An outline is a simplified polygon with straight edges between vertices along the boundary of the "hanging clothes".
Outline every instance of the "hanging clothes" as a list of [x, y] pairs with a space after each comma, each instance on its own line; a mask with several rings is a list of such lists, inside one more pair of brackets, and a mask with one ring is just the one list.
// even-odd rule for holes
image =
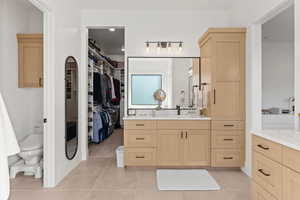
[[120, 86], [120, 82], [119, 80], [114, 78], [113, 81], [114, 82], [114, 86], [115, 90], [114, 90], [116, 98], [114, 99], [112, 99], [112, 104], [115, 105], [120, 105], [121, 95]]
[[110, 78], [112, 90], [111, 89], [112, 97], [112, 103], [115, 99], [116, 101], [116, 97], [115, 90], [114, 81], [112, 76], [109, 76]]
[[8, 156], [14, 155], [20, 152], [19, 146], [17, 142], [14, 130], [12, 125], [3, 99], [1, 93], [0, 94], [0, 131], [1, 129], [0, 138], [0, 200], [6, 200], [8, 199], [10, 190], [9, 177], [8, 160]]
[[99, 133], [100, 131], [103, 127], [103, 123], [101, 117], [100, 112], [94, 112], [93, 121], [93, 135], [91, 139], [92, 139], [92, 142], [97, 143], [101, 142], [100, 136]]
[[102, 92], [101, 87], [102, 89], [101, 81], [101, 77], [100, 73], [95, 73], [94, 71], [93, 76], [93, 99], [96, 104], [102, 104], [103, 102]]

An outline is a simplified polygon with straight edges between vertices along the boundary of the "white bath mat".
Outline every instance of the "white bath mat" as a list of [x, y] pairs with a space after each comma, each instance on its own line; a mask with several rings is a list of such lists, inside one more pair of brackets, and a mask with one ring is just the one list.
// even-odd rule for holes
[[211, 190], [220, 190], [220, 187], [213, 177], [209, 174], [207, 170], [200, 170], [196, 169], [186, 170], [180, 170], [171, 169], [173, 170], [165, 169], [159, 169], [156, 171], [157, 185], [159, 190], [206, 190], [204, 191]]

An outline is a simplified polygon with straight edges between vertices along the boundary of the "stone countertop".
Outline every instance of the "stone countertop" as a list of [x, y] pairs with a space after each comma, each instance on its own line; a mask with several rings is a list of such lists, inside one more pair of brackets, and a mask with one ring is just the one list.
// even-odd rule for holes
[[268, 130], [252, 131], [252, 134], [256, 135], [269, 140], [280, 144], [296, 150], [300, 151], [300, 131], [292, 130], [280, 129], [276, 129], [278, 130]]
[[195, 115], [175, 115], [157, 116], [151, 116], [147, 115], [143, 116], [141, 115], [139, 116], [127, 116], [122, 119], [127, 120], [211, 120], [211, 118], [203, 116]]

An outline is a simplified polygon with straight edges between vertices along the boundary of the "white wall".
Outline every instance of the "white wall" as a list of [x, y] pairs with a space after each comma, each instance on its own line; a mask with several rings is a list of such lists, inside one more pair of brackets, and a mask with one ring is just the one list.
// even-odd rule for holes
[[[1, 36], [1, 46], [0, 73], [0, 90], [2, 93], [6, 102], [11, 119], [18, 139], [22, 138], [33, 131], [35, 126], [42, 126], [43, 112], [43, 89], [22, 89], [18, 88], [18, 49], [16, 35], [18, 33], [41, 33], [43, 25], [42, 20], [42, 14], [39, 10], [22, 0], [3, 0], [3, 7], [4, 9], [1, 13], [1, 23], [3, 30]], [[34, 22], [29, 20], [34, 19]]]
[[273, 107], [278, 107], [282, 109], [289, 109], [289, 102], [288, 98], [294, 96], [294, 43], [288, 42], [280, 42], [264, 40], [263, 39], [262, 48], [262, 108], [267, 109]]
[[[200, 36], [205, 32], [208, 27], [229, 26], [229, 17], [227, 12], [215, 12], [179, 11], [110, 11], [106, 11], [86, 10], [82, 12], [82, 26], [94, 27], [113, 26], [125, 26], [125, 44], [126, 54], [129, 56], [158, 56], [156, 53], [151, 54], [147, 54], [145, 46], [146, 41], [168, 40], [175, 41], [179, 40], [184, 42], [182, 54], [173, 54], [172, 56], [199, 56], [199, 50], [197, 42]], [[170, 55], [166, 53], [164, 54], [160, 54], [159, 56], [170, 56]]]

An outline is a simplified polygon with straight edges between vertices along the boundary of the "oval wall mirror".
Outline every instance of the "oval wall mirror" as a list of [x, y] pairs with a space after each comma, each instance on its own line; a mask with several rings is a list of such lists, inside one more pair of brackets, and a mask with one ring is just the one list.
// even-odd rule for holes
[[68, 56], [65, 62], [65, 130], [65, 152], [67, 159], [72, 160], [75, 156], [77, 152], [78, 146], [78, 66], [77, 62], [75, 58], [71, 56]]

